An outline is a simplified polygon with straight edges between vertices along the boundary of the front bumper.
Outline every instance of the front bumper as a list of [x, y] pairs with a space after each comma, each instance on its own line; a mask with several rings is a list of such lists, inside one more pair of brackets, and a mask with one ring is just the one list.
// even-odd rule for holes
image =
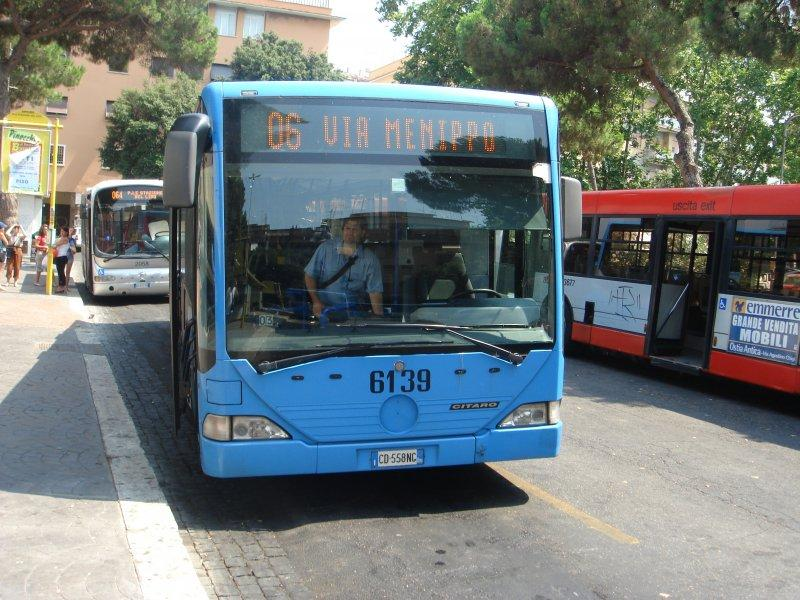
[[400, 469], [452, 466], [494, 461], [555, 457], [560, 449], [562, 426], [560, 422], [554, 425], [504, 430], [492, 430], [480, 435], [421, 439], [398, 439], [367, 443], [311, 444], [296, 440], [275, 441], [217, 442], [200, 437], [201, 462], [204, 473], [210, 476], [222, 478], [386, 470], [392, 467], [374, 468], [371, 458], [374, 451], [417, 448], [424, 451], [424, 464], [417, 466], [394, 467]]
[[147, 282], [118, 282], [93, 282], [93, 294], [97, 296], [116, 296], [125, 295], [129, 296], [140, 295], [168, 295], [169, 291], [169, 285], [168, 281]]

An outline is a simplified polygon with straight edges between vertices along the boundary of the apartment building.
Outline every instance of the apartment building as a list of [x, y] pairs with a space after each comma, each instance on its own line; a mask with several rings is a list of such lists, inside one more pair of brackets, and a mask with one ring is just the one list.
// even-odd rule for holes
[[[62, 124], [57, 157], [58, 174], [56, 204], [56, 223], [77, 223], [80, 198], [87, 188], [101, 181], [118, 178], [119, 174], [104, 167], [100, 162], [98, 150], [106, 134], [106, 119], [115, 101], [125, 89], [141, 89], [151, 77], [158, 75], [174, 76], [174, 68], [163, 60], [144, 61], [134, 60], [126, 64], [93, 63], [84, 57], [76, 60], [86, 68], [85, 74], [77, 88], [63, 88], [61, 101], [33, 108], [46, 114], [53, 122], [57, 117]], [[329, 0], [216, 0], [208, 3], [208, 11], [218, 30], [217, 51], [212, 66], [204, 72], [204, 81], [226, 79], [230, 74], [230, 61], [235, 50], [245, 38], [257, 36], [264, 32], [273, 32], [282, 38], [297, 40], [308, 50], [327, 53], [330, 29], [342, 19], [332, 14]], [[47, 219], [49, 204], [41, 198], [19, 194], [19, 221], [29, 232], [36, 229]]]

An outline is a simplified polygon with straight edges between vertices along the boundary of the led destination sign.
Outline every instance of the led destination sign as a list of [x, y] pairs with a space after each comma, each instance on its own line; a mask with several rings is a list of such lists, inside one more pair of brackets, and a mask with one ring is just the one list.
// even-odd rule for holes
[[536, 137], [544, 137], [545, 130], [535, 131], [533, 113], [516, 111], [450, 109], [444, 105], [377, 106], [373, 105], [339, 106], [297, 103], [289, 105], [263, 101], [238, 101], [240, 125], [240, 153], [334, 153], [355, 154], [465, 156], [542, 160], [542, 144]]
[[113, 188], [110, 193], [111, 200], [116, 201], [144, 201], [161, 200], [162, 196], [162, 190], [157, 188]]

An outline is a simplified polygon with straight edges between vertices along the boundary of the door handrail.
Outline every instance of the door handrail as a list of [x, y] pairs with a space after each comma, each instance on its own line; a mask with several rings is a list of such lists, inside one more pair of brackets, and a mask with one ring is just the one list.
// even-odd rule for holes
[[661, 326], [657, 331], [655, 335], [656, 341], [663, 330], [680, 303], [690, 286], [690, 282], [687, 283], [672, 307], [671, 308]]

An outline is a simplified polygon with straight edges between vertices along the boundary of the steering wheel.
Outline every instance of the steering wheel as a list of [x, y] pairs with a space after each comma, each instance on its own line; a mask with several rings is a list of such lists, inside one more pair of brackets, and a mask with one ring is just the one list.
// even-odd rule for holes
[[449, 299], [455, 299], [464, 297], [469, 296], [473, 294], [480, 293], [497, 298], [503, 298], [504, 296], [500, 293], [495, 290], [488, 288], [477, 288], [470, 290], [465, 290], [452, 294]]

